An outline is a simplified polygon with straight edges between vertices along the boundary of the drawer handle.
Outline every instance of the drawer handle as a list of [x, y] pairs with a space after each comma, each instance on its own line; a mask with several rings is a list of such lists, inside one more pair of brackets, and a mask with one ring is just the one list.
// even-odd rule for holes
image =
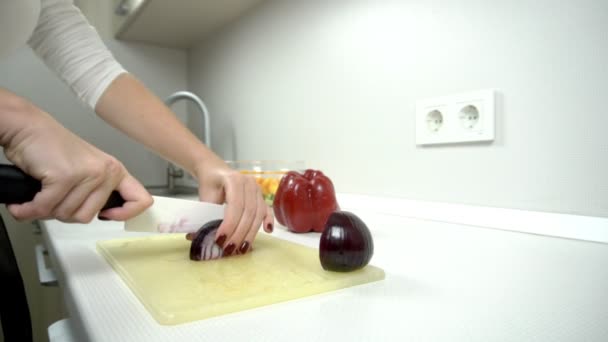
[[39, 278], [41, 285], [46, 286], [57, 286], [58, 284], [57, 278], [53, 270], [46, 266], [44, 255], [48, 253], [45, 248], [41, 244], [37, 244], [35, 248], [37, 266]]
[[50, 342], [73, 342], [77, 341], [75, 334], [72, 327], [71, 320], [68, 318], [64, 318], [50, 325], [47, 330]]

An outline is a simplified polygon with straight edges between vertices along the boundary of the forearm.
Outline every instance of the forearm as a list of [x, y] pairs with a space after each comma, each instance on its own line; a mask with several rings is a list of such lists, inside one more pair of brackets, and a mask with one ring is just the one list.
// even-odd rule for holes
[[54, 125], [53, 119], [47, 114], [25, 99], [5, 89], [0, 88], [0, 145], [5, 148], [4, 152], [8, 158], [14, 162], [16, 150], [21, 146], [27, 143], [26, 139], [30, 131], [35, 130], [36, 128], [46, 124]]
[[12, 140], [19, 130], [19, 122], [22, 120], [21, 117], [22, 112], [26, 105], [25, 100], [10, 92], [4, 89], [0, 88], [0, 146], [5, 146]]
[[184, 168], [193, 175], [197, 177], [197, 167], [204, 163], [217, 160], [217, 156], [210, 150], [179, 120], [170, 109], [133, 76], [128, 74], [123, 74], [113, 81], [101, 97], [95, 109], [98, 115], [111, 125], [152, 150], [164, 158]]

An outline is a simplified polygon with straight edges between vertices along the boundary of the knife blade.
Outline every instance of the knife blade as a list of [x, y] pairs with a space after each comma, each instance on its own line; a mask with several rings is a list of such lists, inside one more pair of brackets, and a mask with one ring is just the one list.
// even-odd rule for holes
[[125, 230], [130, 231], [164, 233], [180, 233], [195, 232], [206, 223], [212, 220], [224, 218], [224, 213], [225, 205], [222, 205], [194, 200], [178, 198], [158, 196], [153, 196], [154, 201], [153, 205], [137, 216], [125, 221]]
[[[224, 219], [224, 205], [170, 197], [153, 196], [154, 204], [138, 215], [124, 222], [124, 230], [129, 231], [164, 233], [177, 233], [194, 232], [207, 222], [217, 219]], [[31, 201], [41, 189], [41, 182], [27, 174], [14, 165], [0, 164], [0, 204], [16, 204]], [[113, 190], [102, 210], [122, 206], [125, 202], [119, 192]]]

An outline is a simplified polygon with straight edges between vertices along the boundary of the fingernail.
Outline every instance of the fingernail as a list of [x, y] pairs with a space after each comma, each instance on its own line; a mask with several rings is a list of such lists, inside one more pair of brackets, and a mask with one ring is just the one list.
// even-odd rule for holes
[[110, 219], [103, 216], [98, 216], [98, 219], [102, 221], [109, 221]]
[[195, 235], [195, 233], [187, 233], [186, 235], [186, 239], [192, 241], [194, 239]]
[[267, 230], [270, 232], [274, 231], [273, 230], [273, 225], [270, 223], [268, 223], [267, 226]]
[[230, 243], [223, 251], [223, 254], [226, 256], [231, 255], [235, 248], [236, 247], [234, 243]]
[[216, 243], [218, 246], [223, 247], [223, 245], [226, 239], [226, 236], [227, 235], [223, 234], [221, 235], [216, 239]]
[[249, 244], [250, 243], [246, 241], [244, 242], [243, 242], [239, 250], [239, 251], [241, 254], [245, 254], [248, 250]]

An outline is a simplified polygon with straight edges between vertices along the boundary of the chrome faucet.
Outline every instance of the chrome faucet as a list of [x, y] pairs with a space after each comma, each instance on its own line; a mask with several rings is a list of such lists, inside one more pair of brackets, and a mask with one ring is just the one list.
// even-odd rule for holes
[[185, 99], [192, 101], [198, 108], [201, 113], [203, 119], [204, 129], [204, 133], [202, 139], [205, 145], [210, 148], [210, 141], [211, 143], [210, 134], [209, 115], [206, 107], [202, 100], [199, 97], [192, 93], [187, 91], [178, 91], [168, 97], [165, 101], [166, 105], [169, 106], [180, 100]]
[[[179, 100], [189, 100], [195, 104], [202, 116], [204, 128], [202, 140], [207, 147], [210, 148], [210, 141], [211, 143], [210, 135], [209, 114], [207, 108], [201, 99], [196, 95], [187, 91], [179, 91], [173, 94], [172, 94], [165, 100], [165, 104], [169, 107]], [[177, 168], [170, 162], [167, 169], [167, 185], [170, 190], [175, 189], [175, 178], [182, 178], [184, 174], [183, 170]]]

